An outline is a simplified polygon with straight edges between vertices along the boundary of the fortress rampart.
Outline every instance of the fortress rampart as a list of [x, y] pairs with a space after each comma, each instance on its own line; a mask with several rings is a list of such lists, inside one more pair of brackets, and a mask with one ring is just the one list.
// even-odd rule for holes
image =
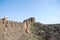
[[25, 33], [30, 33], [29, 28], [30, 30], [31, 23], [34, 23], [35, 22], [35, 18], [33, 18], [33, 17], [23, 21], [23, 23], [19, 22], [11, 21], [7, 20], [9, 19], [5, 17], [1, 19], [0, 20], [0, 40], [18, 40], [18, 38], [22, 36], [23, 31], [27, 32]]

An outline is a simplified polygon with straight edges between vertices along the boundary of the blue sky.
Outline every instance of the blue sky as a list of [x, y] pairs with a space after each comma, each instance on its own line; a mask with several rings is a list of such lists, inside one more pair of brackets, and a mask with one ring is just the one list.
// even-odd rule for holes
[[60, 0], [0, 0], [0, 18], [3, 18], [4, 16], [8, 16], [9, 20], [18, 21], [18, 22], [21, 21], [21, 22], [26, 19], [31, 17], [35, 17], [37, 22], [40, 22], [46, 24], [54, 24], [52, 23], [56, 24], [54, 23], [60, 23]]

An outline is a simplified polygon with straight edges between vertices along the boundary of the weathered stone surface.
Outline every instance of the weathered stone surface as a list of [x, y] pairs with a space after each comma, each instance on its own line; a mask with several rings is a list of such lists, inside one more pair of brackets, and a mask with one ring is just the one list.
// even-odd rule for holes
[[35, 19], [34, 18], [30, 18], [24, 21], [22, 22], [24, 23], [12, 21], [9, 21], [7, 17], [2, 18], [4, 19], [0, 19], [0, 40], [21, 40], [20, 37], [22, 36], [23, 32], [30, 33], [30, 31], [29, 31], [31, 23], [34, 23], [35, 21]]

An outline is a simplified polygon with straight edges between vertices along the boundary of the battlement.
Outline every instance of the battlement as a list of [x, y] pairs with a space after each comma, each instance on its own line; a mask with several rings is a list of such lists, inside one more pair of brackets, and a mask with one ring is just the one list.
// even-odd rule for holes
[[[3, 24], [1, 25], [5, 24], [8, 24], [19, 25], [21, 24], [21, 22], [9, 21], [8, 18], [4, 17], [5, 18], [0, 19], [0, 25]], [[35, 22], [35, 18], [31, 17], [31, 18], [24, 20], [23, 23], [27, 22], [27, 23], [31, 22], [29, 23], [34, 23]]]
[[2, 33], [9, 32], [15, 30], [20, 30], [21, 27], [22, 29], [22, 23], [20, 22], [10, 21], [5, 19], [5, 18], [1, 18], [3, 19], [0, 19], [0, 35]]
[[11, 25], [13, 28], [14, 24], [16, 27], [22, 24], [21, 22], [10, 21], [6, 21], [2, 19], [0, 19], [0, 26], [6, 24], [7, 25]]
[[5, 18], [0, 19], [0, 40], [18, 40], [19, 37], [21, 37], [21, 35], [23, 32], [28, 33], [30, 33], [29, 28], [30, 30], [31, 23], [34, 23], [35, 22], [35, 18], [30, 18], [26, 20], [23, 21], [23, 23], [21, 22], [9, 21], [7, 17], [3, 17]]
[[[31, 23], [34, 23], [35, 22], [35, 18], [32, 17], [23, 21], [23, 23], [20, 22], [15, 22], [15, 21], [9, 21], [8, 18], [5, 17], [1, 19], [0, 19], [0, 28], [7, 28], [8, 31], [14, 30], [14, 28], [16, 29], [17, 28], [21, 27], [23, 25], [23, 26], [26, 29], [30, 28]], [[11, 30], [8, 30], [8, 29], [11, 29]], [[0, 33], [2, 33], [0, 32]], [[1, 30], [0, 31], [1, 31]]]

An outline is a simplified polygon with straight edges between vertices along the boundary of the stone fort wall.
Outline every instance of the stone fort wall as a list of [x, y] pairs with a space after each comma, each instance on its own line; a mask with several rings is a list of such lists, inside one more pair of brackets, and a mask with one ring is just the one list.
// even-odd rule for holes
[[[31, 24], [35, 22], [35, 18], [30, 18], [23, 21], [23, 23], [19, 22], [12, 21], [6, 20], [8, 18], [3, 18], [1, 19], [0, 20], [0, 40], [18, 40], [18, 38], [20, 38], [22, 35], [23, 31], [27, 32], [25, 33], [30, 33], [29, 29], [30, 29]], [[19, 39], [19, 40], [20, 40], [21, 39]]]

